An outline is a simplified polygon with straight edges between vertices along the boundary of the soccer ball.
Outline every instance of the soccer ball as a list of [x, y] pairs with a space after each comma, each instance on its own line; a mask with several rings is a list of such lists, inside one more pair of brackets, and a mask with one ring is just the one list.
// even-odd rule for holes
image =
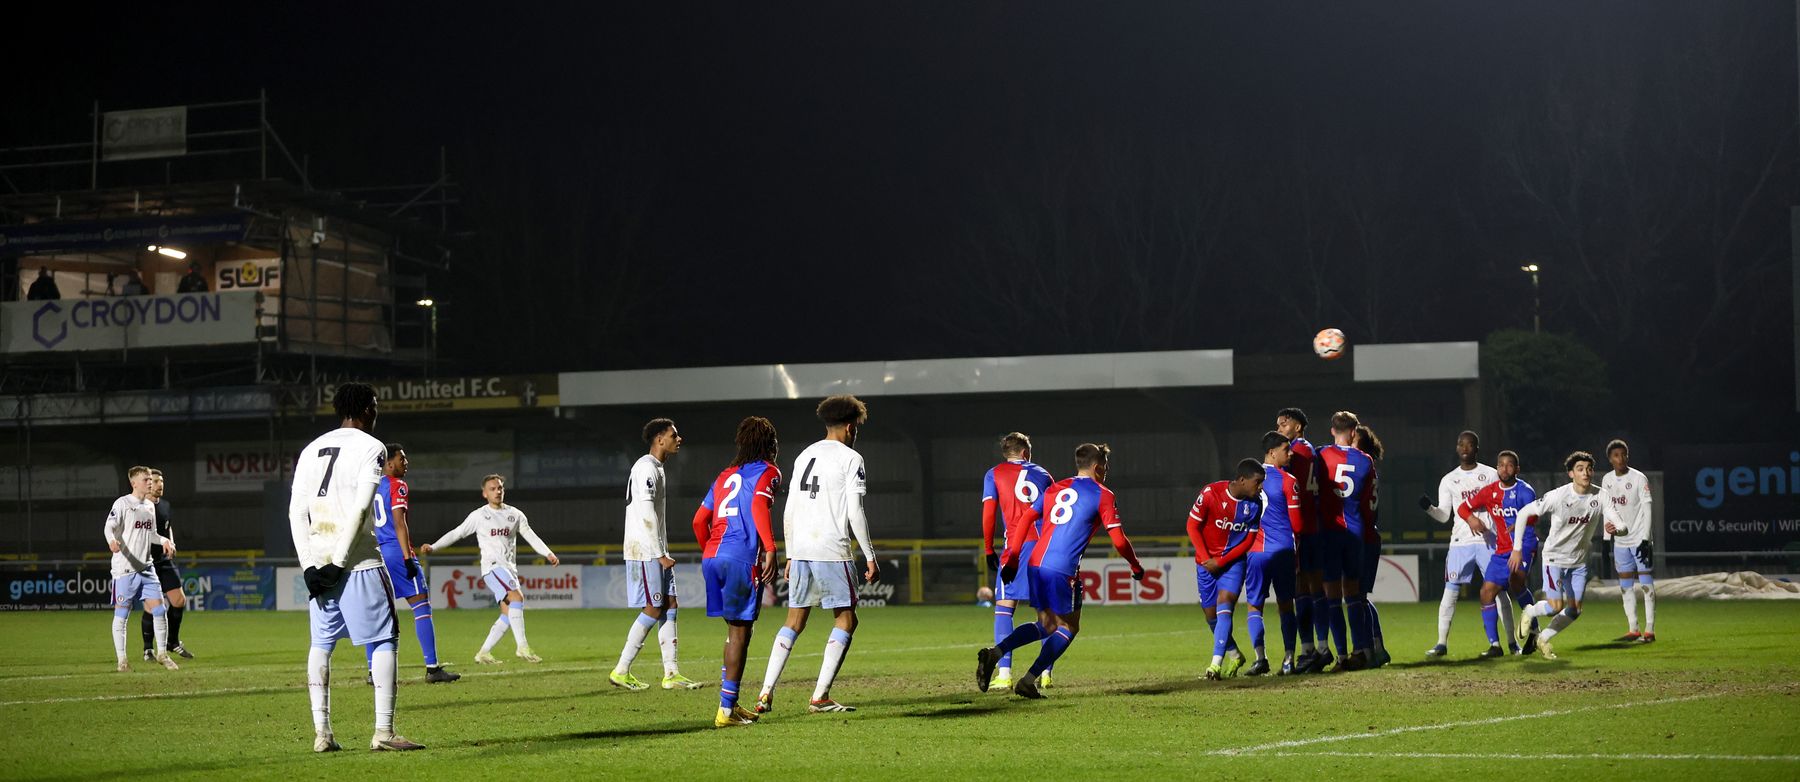
[[1327, 328], [1318, 332], [1313, 339], [1313, 348], [1316, 355], [1325, 360], [1335, 360], [1343, 355], [1347, 342], [1345, 335], [1341, 330], [1334, 328]]

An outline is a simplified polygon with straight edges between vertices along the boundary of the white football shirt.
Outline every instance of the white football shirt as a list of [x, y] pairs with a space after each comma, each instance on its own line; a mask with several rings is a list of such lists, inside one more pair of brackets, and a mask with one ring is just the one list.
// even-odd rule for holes
[[1485, 536], [1478, 536], [1455, 513], [1455, 509], [1488, 484], [1497, 480], [1497, 472], [1488, 465], [1478, 463], [1466, 471], [1460, 465], [1446, 473], [1440, 481], [1437, 504], [1428, 510], [1430, 516], [1441, 523], [1451, 523], [1452, 533], [1450, 546], [1484, 544], [1493, 549], [1492, 530]]
[[481, 569], [484, 574], [500, 568], [517, 580], [516, 539], [522, 536], [540, 556], [548, 558], [552, 553], [531, 528], [525, 513], [512, 506], [503, 503], [498, 509], [486, 504], [470, 513], [462, 524], [446, 533], [432, 545], [433, 549], [444, 548], [466, 536], [476, 536], [481, 558]]
[[627, 501], [624, 529], [623, 559], [643, 561], [655, 560], [668, 555], [666, 516], [665, 469], [663, 463], [650, 454], [645, 454], [632, 467], [627, 485]]
[[1614, 526], [1622, 530], [1620, 534], [1614, 535], [1615, 545], [1630, 547], [1635, 547], [1645, 540], [1652, 540], [1652, 496], [1647, 476], [1634, 468], [1629, 468], [1623, 476], [1609, 469], [1601, 479], [1602, 487], [1618, 519]]
[[[104, 534], [107, 542], [117, 541], [121, 543], [122, 552], [113, 552], [111, 559], [112, 576], [119, 577], [147, 569], [151, 561], [153, 547], [160, 547], [166, 539], [155, 530], [155, 507], [151, 501], [127, 494], [114, 501], [104, 526]], [[131, 557], [144, 567], [134, 567], [131, 563]], [[129, 558], [123, 552], [130, 552]]]
[[800, 476], [797, 483], [790, 486], [784, 514], [784, 541], [789, 559], [816, 561], [852, 561], [851, 538], [854, 531], [866, 559], [873, 559], [873, 547], [867, 538], [866, 521], [859, 530], [853, 530], [853, 518], [861, 520], [861, 501], [866, 494], [866, 478], [863, 458], [852, 448], [835, 440], [825, 439], [810, 446], [797, 457], [789, 474]]
[[1601, 487], [1592, 487], [1591, 494], [1576, 493], [1574, 484], [1566, 484], [1553, 490], [1517, 511], [1516, 518], [1521, 521], [1513, 528], [1515, 551], [1521, 550], [1523, 531], [1527, 526], [1535, 526], [1541, 517], [1548, 516], [1550, 522], [1548, 532], [1541, 536], [1541, 550], [1547, 565], [1558, 567], [1574, 567], [1584, 565], [1594, 537], [1603, 527], [1605, 521], [1617, 519]]
[[291, 530], [302, 567], [314, 567], [333, 563], [351, 570], [363, 570], [382, 566], [374, 530], [374, 495], [386, 457], [385, 447], [378, 439], [359, 429], [344, 427], [327, 432], [304, 447], [298, 455], [291, 489], [289, 513]]

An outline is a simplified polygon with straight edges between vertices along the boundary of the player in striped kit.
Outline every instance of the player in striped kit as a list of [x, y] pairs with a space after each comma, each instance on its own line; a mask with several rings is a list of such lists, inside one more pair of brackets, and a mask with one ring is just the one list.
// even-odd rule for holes
[[976, 674], [978, 689], [988, 691], [1000, 657], [1006, 652], [1042, 640], [1042, 649], [1027, 675], [1014, 679], [1013, 693], [1029, 699], [1042, 698], [1036, 679], [1068, 649], [1079, 630], [1082, 589], [1078, 576], [1081, 557], [1093, 535], [1104, 528], [1116, 549], [1129, 563], [1133, 580], [1141, 580], [1145, 572], [1122, 528], [1113, 493], [1102, 484], [1107, 474], [1110, 449], [1104, 444], [1083, 443], [1075, 449], [1076, 476], [1051, 485], [1038, 498], [1027, 521], [1036, 522], [1041, 517], [1038, 540], [1031, 560], [1022, 560], [1023, 539], [1011, 540], [1002, 562], [1002, 578], [1010, 581], [1020, 567], [1028, 568], [1034, 602], [1040, 621], [1020, 626], [998, 646], [979, 649]]
[[164, 604], [164, 590], [151, 563], [151, 547], [160, 547], [167, 557], [175, 554], [174, 542], [157, 532], [155, 507], [148, 498], [153, 480], [150, 468], [135, 465], [127, 471], [132, 491], [114, 501], [103, 527], [103, 533], [111, 553], [113, 621], [112, 630], [118, 672], [130, 672], [126, 654], [128, 617], [133, 604], [141, 600], [144, 611], [152, 616], [155, 660], [171, 671], [179, 668], [167, 652], [167, 610]]
[[[1350, 411], [1339, 411], [1331, 417], [1332, 444], [1319, 449], [1316, 469], [1321, 492], [1319, 516], [1323, 530], [1323, 567], [1329, 628], [1340, 659], [1331, 671], [1360, 670], [1374, 662], [1372, 620], [1363, 574], [1366, 527], [1372, 523], [1378, 486], [1373, 459], [1355, 446], [1360, 420]], [[1345, 653], [1346, 628], [1350, 644], [1348, 657]]]
[[1317, 673], [1325, 670], [1334, 660], [1326, 645], [1328, 633], [1324, 605], [1322, 553], [1317, 516], [1317, 478], [1314, 468], [1316, 449], [1303, 435], [1307, 422], [1306, 414], [1297, 406], [1279, 410], [1275, 420], [1275, 431], [1289, 439], [1289, 459], [1285, 472], [1294, 477], [1299, 509], [1294, 525], [1297, 572], [1295, 611], [1300, 650], [1295, 662], [1295, 671]]
[[[1618, 519], [1617, 525], [1609, 524], [1604, 532], [1612, 539], [1614, 560], [1620, 582], [1624, 610], [1628, 623], [1628, 633], [1615, 641], [1648, 643], [1656, 641], [1654, 631], [1656, 603], [1652, 570], [1653, 549], [1652, 536], [1652, 496], [1647, 476], [1629, 465], [1629, 446], [1622, 440], [1616, 439], [1607, 444], [1607, 457], [1612, 468], [1601, 478], [1602, 489]], [[1644, 618], [1641, 633], [1636, 602], [1640, 594], [1643, 600]]]
[[500, 614], [474, 660], [482, 664], [500, 664], [490, 652], [510, 627], [516, 644], [515, 657], [530, 663], [539, 663], [542, 659], [533, 652], [527, 639], [524, 620], [525, 599], [519, 585], [516, 558], [516, 540], [521, 536], [541, 556], [555, 566], [560, 564], [558, 558], [531, 528], [527, 517], [522, 511], [505, 503], [505, 478], [497, 473], [483, 478], [482, 489], [487, 504], [471, 512], [462, 524], [446, 533], [434, 543], [419, 548], [426, 555], [470, 535], [475, 536], [480, 550], [483, 579], [494, 595]]
[[775, 426], [765, 418], [751, 416], [739, 423], [734, 439], [738, 451], [732, 463], [715, 480], [693, 519], [693, 529], [702, 550], [708, 616], [722, 617], [728, 625], [721, 672], [720, 704], [714, 720], [715, 728], [753, 724], [760, 715], [739, 705], [739, 692], [754, 621], [760, 613], [762, 589], [774, 578], [775, 550], [772, 525], [774, 499], [781, 491], [781, 475], [775, 464], [779, 446]]
[[[995, 577], [994, 641], [997, 646], [1014, 631], [1014, 612], [1019, 604], [1032, 605], [1027, 572], [1021, 571], [1010, 581], [1000, 580], [999, 556], [994, 547], [994, 536], [997, 528], [1002, 535], [1000, 548], [1003, 552], [1016, 537], [1024, 540], [1021, 556], [1029, 560], [1036, 545], [1037, 527], [1025, 519], [1044, 489], [1054, 482], [1047, 470], [1031, 461], [1031, 440], [1021, 432], [1011, 432], [1002, 438], [1000, 444], [1004, 461], [987, 471], [983, 483], [983, 545], [988, 567]], [[993, 685], [1009, 689], [1012, 683], [1011, 668], [1012, 654], [1009, 650], [1000, 659]], [[1039, 680], [1039, 687], [1049, 687], [1051, 670], [1047, 669]]]
[[1263, 436], [1263, 514], [1259, 524], [1261, 535], [1257, 549], [1249, 555], [1246, 581], [1247, 623], [1257, 658], [1246, 675], [1263, 675], [1270, 671], [1264, 644], [1264, 605], [1271, 588], [1277, 598], [1284, 654], [1278, 675], [1289, 675], [1299, 672], [1295, 664], [1296, 619], [1294, 609], [1296, 562], [1294, 544], [1294, 530], [1300, 514], [1298, 483], [1285, 469], [1291, 458], [1290, 439], [1272, 430]]
[[[410, 459], [400, 443], [387, 443], [385, 447], [388, 456], [383, 469], [384, 475], [377, 489], [375, 531], [378, 547], [395, 597], [407, 601], [413, 617], [413, 625], [425, 665], [427, 683], [444, 683], [458, 681], [461, 675], [444, 670], [437, 655], [434, 619], [431, 608], [429, 582], [415, 552], [410, 536], [409, 513], [409, 487], [404, 479], [410, 467]], [[373, 685], [373, 647], [365, 647], [370, 665], [369, 683]]]
[[[1492, 658], [1506, 656], [1500, 645], [1502, 616], [1496, 604], [1503, 592], [1523, 610], [1535, 601], [1526, 585], [1526, 573], [1535, 559], [1538, 543], [1535, 529], [1527, 526], [1522, 537], [1522, 569], [1514, 571], [1510, 565], [1513, 546], [1512, 530], [1518, 510], [1528, 505], [1538, 497], [1530, 483], [1518, 479], [1519, 456], [1511, 450], [1502, 450], [1497, 457], [1497, 479], [1457, 506], [1456, 513], [1477, 535], [1494, 535], [1497, 542], [1496, 552], [1486, 566], [1480, 594], [1483, 620], [1490, 645], [1479, 657]], [[1534, 650], [1535, 634], [1529, 634], [1520, 654], [1528, 654]], [[1509, 617], [1505, 623], [1506, 637], [1512, 639], [1515, 633]]]
[[[1226, 656], [1236, 647], [1232, 639], [1233, 617], [1236, 600], [1245, 583], [1247, 554], [1262, 549], [1261, 521], [1265, 499], [1263, 491], [1265, 472], [1261, 464], [1252, 459], [1245, 459], [1238, 463], [1233, 480], [1209, 483], [1196, 499], [1187, 518], [1186, 529], [1195, 550], [1197, 589], [1203, 611], [1214, 638], [1212, 658], [1202, 677], [1210, 681], [1234, 676], [1244, 660], [1240, 652], [1227, 667]], [[1263, 674], [1268, 670], [1266, 658], [1261, 658]]]
[[1513, 549], [1509, 557], [1509, 569], [1515, 573], [1523, 571], [1524, 533], [1542, 518], [1549, 518], [1548, 530], [1541, 538], [1549, 587], [1553, 583], [1562, 595], [1562, 608], [1556, 610], [1546, 599], [1526, 608], [1517, 632], [1522, 636], [1526, 631], [1524, 622], [1540, 617], [1550, 617], [1550, 624], [1537, 635], [1538, 649], [1546, 659], [1557, 659], [1550, 641], [1580, 616], [1585, 587], [1589, 577], [1587, 563], [1596, 524], [1619, 526], [1616, 515], [1600, 487], [1593, 485], [1594, 460], [1591, 454], [1577, 450], [1565, 459], [1565, 466], [1572, 483], [1556, 488], [1517, 511], [1515, 517]]
[[1427, 659], [1437, 659], [1447, 655], [1449, 635], [1459, 595], [1465, 585], [1480, 578], [1496, 544], [1489, 536], [1475, 534], [1468, 524], [1454, 522], [1455, 508], [1496, 479], [1494, 468], [1476, 461], [1480, 450], [1479, 437], [1475, 432], [1466, 430], [1457, 435], [1456, 450], [1459, 464], [1442, 477], [1436, 497], [1424, 496], [1419, 497], [1419, 507], [1440, 523], [1451, 524], [1451, 539], [1446, 561], [1445, 584], [1439, 607], [1438, 643], [1424, 653]]

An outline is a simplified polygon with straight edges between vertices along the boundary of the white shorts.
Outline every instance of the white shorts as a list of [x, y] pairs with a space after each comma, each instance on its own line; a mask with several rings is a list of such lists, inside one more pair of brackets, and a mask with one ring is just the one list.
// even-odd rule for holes
[[1652, 574], [1652, 563], [1638, 555], [1638, 546], [1623, 546], [1615, 544], [1613, 552], [1614, 563], [1618, 573], [1635, 573], [1645, 575]]
[[1561, 591], [1558, 587], [1560, 582], [1553, 580], [1550, 565], [1540, 556], [1539, 560], [1541, 572], [1541, 581], [1546, 600], [1562, 600]]
[[524, 592], [518, 587], [517, 578], [503, 568], [497, 568], [483, 574], [483, 580], [493, 594], [497, 604], [503, 607], [508, 604], [507, 595], [509, 591], [519, 591], [522, 597]]
[[1585, 565], [1570, 567], [1546, 566], [1546, 593], [1551, 592], [1554, 583], [1554, 591], [1560, 595], [1562, 600], [1579, 603], [1583, 598], [1588, 578], [1588, 571]]
[[1460, 586], [1473, 582], [1480, 582], [1492, 551], [1484, 543], [1476, 543], [1451, 546], [1448, 550], [1445, 574], [1446, 583]]
[[123, 608], [128, 610], [137, 602], [143, 600], [163, 600], [164, 594], [158, 578], [153, 568], [144, 571], [114, 577], [112, 585], [112, 601], [114, 609]]
[[823, 561], [791, 560], [788, 604], [790, 608], [807, 608], [815, 606], [830, 609], [850, 607], [854, 608], [856, 604], [856, 592], [850, 561]]
[[348, 572], [339, 585], [321, 598], [308, 601], [312, 646], [329, 650], [337, 639], [344, 638], [359, 646], [396, 639], [397, 627], [391, 586], [384, 566]]
[[643, 608], [647, 606], [666, 607], [669, 598], [676, 598], [676, 588], [672, 568], [664, 569], [659, 560], [626, 560], [628, 604], [630, 608]]

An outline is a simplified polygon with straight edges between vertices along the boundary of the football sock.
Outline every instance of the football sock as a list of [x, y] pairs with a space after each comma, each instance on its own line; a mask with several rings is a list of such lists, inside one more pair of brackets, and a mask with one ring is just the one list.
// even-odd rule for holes
[[1638, 588], [1643, 591], [1644, 610], [1645, 614], [1644, 631], [1648, 633], [1654, 633], [1656, 603], [1654, 585], [1649, 575], [1642, 575]]
[[628, 632], [628, 636], [614, 671], [621, 674], [628, 672], [633, 662], [647, 639], [649, 628], [657, 623], [648, 615], [641, 612], [636, 615]]
[[852, 639], [851, 633], [839, 628], [834, 627], [831, 632], [826, 647], [818, 681], [811, 700], [816, 701], [826, 699], [836, 676], [841, 668]]
[[439, 666], [435, 641], [435, 633], [434, 622], [430, 603], [427, 599], [412, 607], [412, 612], [415, 619], [415, 633], [419, 642], [425, 664], [429, 668]]
[[167, 638], [167, 644], [170, 648], [180, 645], [180, 629], [186, 606], [171, 606], [168, 608], [169, 628]]
[[[1303, 652], [1312, 653], [1314, 649], [1313, 599], [1311, 595], [1302, 594], [1295, 597], [1295, 606], [1294, 617], [1297, 627], [1297, 631]], [[1284, 629], [1284, 637], [1288, 637], [1288, 631]], [[1288, 620], [1284, 614], [1284, 623]]]
[[1024, 645], [1042, 640], [1045, 636], [1043, 626], [1035, 621], [1015, 628], [997, 647], [1001, 652], [1009, 652]]
[[[996, 605], [994, 615], [994, 639], [997, 648], [1013, 632], [1013, 622], [1014, 608]], [[997, 666], [1003, 668], [1010, 668], [1012, 661], [1011, 649], [1005, 651]]]
[[1368, 650], [1372, 648], [1369, 603], [1365, 595], [1357, 595], [1348, 599], [1346, 607], [1349, 627], [1352, 642], [1351, 648], [1355, 650]]
[[798, 632], [785, 626], [778, 631], [773, 644], [761, 692], [766, 693], [772, 692], [787, 661]]
[[1636, 582], [1635, 576], [1630, 582], [1621, 581], [1621, 591], [1624, 610], [1628, 623], [1628, 630], [1633, 633], [1638, 632], [1640, 627], [1637, 607]]
[[375, 720], [375, 730], [377, 734], [392, 732], [395, 708], [397, 669], [397, 658], [394, 640], [385, 640], [369, 645], [373, 650], [371, 671], [374, 684]]
[[1504, 637], [1511, 638], [1511, 629], [1514, 625], [1513, 607], [1509, 601], [1496, 596], [1496, 610], [1498, 614], [1501, 628], [1508, 634]]
[[501, 614], [491, 627], [488, 635], [480, 650], [480, 654], [488, 654], [505, 633], [509, 625], [509, 620], [507, 614]]
[[152, 650], [154, 641], [153, 619], [148, 611], [141, 612], [140, 629], [143, 650]]
[[1292, 657], [1295, 649], [1296, 628], [1297, 624], [1295, 613], [1287, 611], [1279, 611], [1279, 621], [1284, 650], [1287, 657]]
[[1043, 645], [1037, 658], [1030, 669], [1029, 675], [1035, 678], [1051, 667], [1056, 659], [1060, 657], [1073, 641], [1075, 634], [1073, 629], [1065, 626], [1059, 628], [1044, 639]]
[[[1534, 596], [1529, 587], [1522, 589], [1512, 597], [1520, 610], [1519, 617], [1521, 620], [1525, 618], [1525, 609], [1534, 605]], [[1534, 615], [1531, 619], [1530, 629], [1534, 632], [1538, 629], [1538, 620]]]
[[1444, 591], [1440, 601], [1438, 616], [1438, 644], [1447, 646], [1460, 586], [1455, 584], [1446, 583]]
[[1579, 617], [1579, 612], [1571, 605], [1566, 607], [1561, 611], [1556, 613], [1551, 619], [1549, 627], [1542, 634], [1546, 640], [1553, 637], [1565, 629]]
[[1346, 655], [1346, 634], [1347, 628], [1341, 598], [1335, 598], [1327, 597], [1325, 603], [1325, 611], [1329, 634], [1338, 657]]
[[677, 609], [670, 608], [665, 612], [664, 619], [658, 633], [659, 645], [661, 649], [665, 677], [679, 672], [678, 649]]
[[509, 619], [516, 644], [517, 651], [522, 652], [528, 650], [530, 646], [526, 636], [524, 620], [524, 602], [510, 602], [508, 608]]
[[1482, 604], [1481, 611], [1484, 628], [1490, 644], [1499, 644], [1499, 614], [1496, 604], [1492, 602]]
[[1223, 655], [1230, 644], [1231, 635], [1233, 628], [1233, 610], [1229, 608], [1221, 608], [1216, 611], [1216, 619], [1213, 628], [1214, 643], [1213, 648], [1213, 655], [1218, 656]]
[[1315, 593], [1312, 600], [1313, 608], [1313, 629], [1317, 646], [1322, 649], [1329, 648], [1331, 613], [1328, 609], [1327, 599], [1319, 594]]
[[112, 630], [116, 656], [119, 661], [126, 661], [126, 636], [127, 618], [129, 614], [129, 608], [115, 608]]
[[722, 674], [720, 693], [720, 708], [729, 711], [736, 707], [738, 700], [739, 682], [724, 679]]
[[160, 656], [166, 653], [167, 648], [168, 624], [166, 606], [160, 604], [152, 610], [154, 639], [155, 645], [155, 654]]
[[332, 729], [330, 718], [331, 714], [329, 680], [330, 657], [333, 649], [314, 646], [309, 648], [307, 667], [307, 678], [315, 731], [319, 733], [330, 733]]
[[1378, 653], [1385, 653], [1384, 635], [1382, 629], [1379, 613], [1373, 601], [1365, 596], [1365, 602], [1370, 622], [1372, 644], [1374, 650]]
[[1252, 646], [1258, 660], [1266, 659], [1265, 646], [1265, 627], [1263, 613], [1259, 610], [1252, 609], [1247, 613], [1246, 622]]

